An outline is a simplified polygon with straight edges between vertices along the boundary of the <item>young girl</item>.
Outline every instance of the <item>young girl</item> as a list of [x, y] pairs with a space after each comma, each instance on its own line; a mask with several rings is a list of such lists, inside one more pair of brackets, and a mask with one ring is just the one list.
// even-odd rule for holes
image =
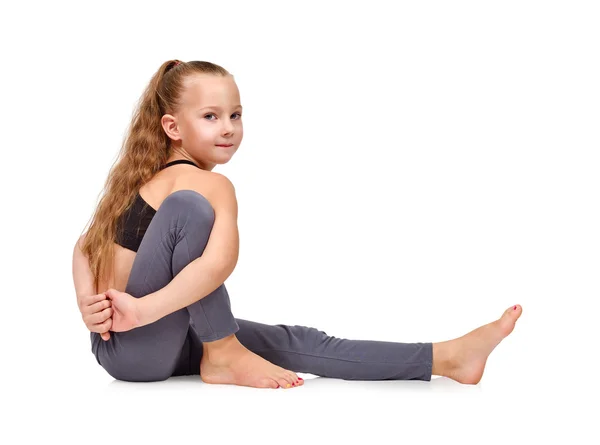
[[466, 385], [480, 382], [489, 353], [513, 330], [522, 311], [519, 305], [509, 307], [499, 319], [458, 338], [440, 343], [400, 343], [336, 338], [314, 328], [295, 325], [270, 325], [234, 318], [224, 281], [234, 270], [238, 257], [237, 201], [233, 185], [224, 175], [211, 172], [215, 165], [228, 163], [241, 144], [243, 132], [240, 96], [233, 76], [223, 68], [210, 62], [173, 60], [164, 63], [151, 80], [141, 99], [118, 160], [110, 171], [103, 196], [95, 212], [89, 229], [75, 244], [73, 260], [73, 274], [79, 308], [91, 335], [92, 350], [99, 364], [115, 379], [130, 381], [158, 381], [181, 375], [200, 375], [204, 382], [274, 388], [300, 386], [304, 383], [294, 372], [302, 372], [333, 378], [364, 380], [411, 379], [430, 380], [432, 375], [446, 376]]

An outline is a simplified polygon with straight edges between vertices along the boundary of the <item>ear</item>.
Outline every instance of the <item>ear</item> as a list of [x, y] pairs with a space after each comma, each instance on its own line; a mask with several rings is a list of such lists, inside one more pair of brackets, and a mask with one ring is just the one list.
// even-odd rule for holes
[[165, 132], [169, 137], [170, 139], [175, 140], [180, 140], [181, 136], [178, 127], [177, 118], [169, 114], [164, 114], [161, 119], [161, 124]]

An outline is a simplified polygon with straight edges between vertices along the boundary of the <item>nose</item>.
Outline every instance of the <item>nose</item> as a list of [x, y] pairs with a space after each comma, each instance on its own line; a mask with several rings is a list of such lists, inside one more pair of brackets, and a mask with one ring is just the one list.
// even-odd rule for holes
[[224, 135], [233, 133], [234, 128], [233, 123], [229, 120], [226, 119], [222, 121], [224, 122], [223, 126], [223, 133]]

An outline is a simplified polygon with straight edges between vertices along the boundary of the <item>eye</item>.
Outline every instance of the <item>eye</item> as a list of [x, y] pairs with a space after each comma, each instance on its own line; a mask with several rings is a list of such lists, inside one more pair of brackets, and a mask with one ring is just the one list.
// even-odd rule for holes
[[[209, 116], [213, 116], [217, 117], [216, 116], [214, 113], [209, 113], [204, 116], [206, 119]], [[237, 115], [239, 115], [238, 121], [242, 116], [241, 113], [237, 112], [232, 115], [232, 116]], [[211, 120], [213, 119], [209, 119], [207, 120]]]

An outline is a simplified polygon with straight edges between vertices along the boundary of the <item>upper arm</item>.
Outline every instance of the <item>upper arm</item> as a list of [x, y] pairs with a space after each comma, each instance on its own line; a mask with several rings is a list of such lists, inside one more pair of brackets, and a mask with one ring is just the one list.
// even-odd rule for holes
[[211, 181], [211, 203], [215, 215], [213, 227], [206, 247], [203, 254], [210, 258], [214, 258], [216, 263], [226, 271], [228, 276], [234, 269], [237, 263], [239, 254], [239, 234], [237, 221], [238, 219], [238, 205], [234, 187], [230, 180], [223, 175], [214, 172]]
[[75, 244], [73, 252], [73, 259], [72, 268], [73, 280], [77, 297], [89, 296], [97, 293], [94, 284], [94, 276], [90, 268], [88, 258], [83, 253], [81, 249], [85, 235], [82, 235]]

